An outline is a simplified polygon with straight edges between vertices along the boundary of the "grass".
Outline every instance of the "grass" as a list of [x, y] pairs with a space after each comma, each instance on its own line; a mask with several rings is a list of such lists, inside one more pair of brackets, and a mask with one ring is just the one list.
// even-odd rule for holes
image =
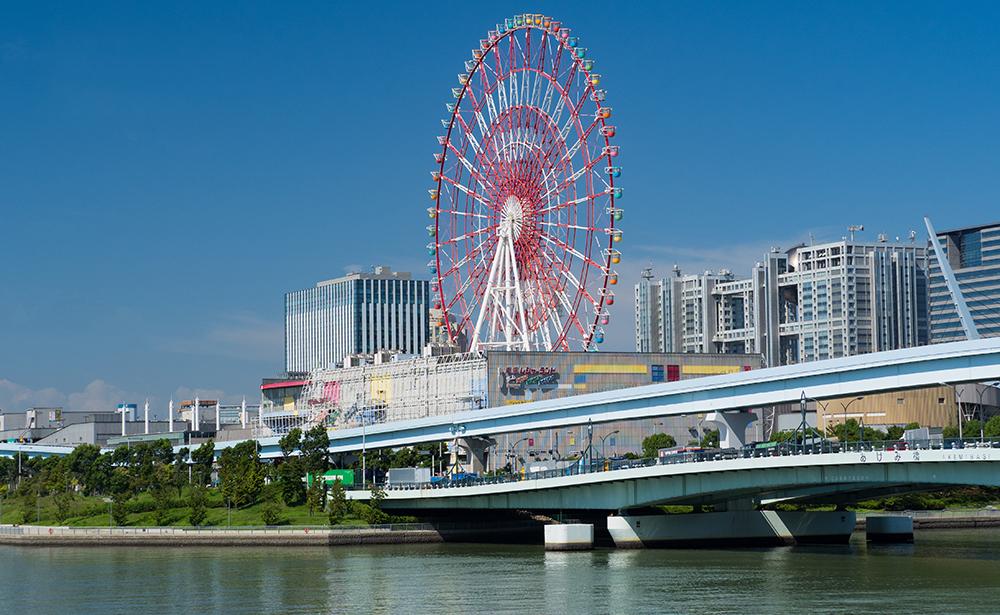
[[[22, 511], [28, 513], [27, 525], [42, 525], [88, 527], [107, 527], [109, 523], [109, 506], [101, 497], [89, 496], [74, 496], [70, 517], [62, 521], [57, 520], [54, 498], [48, 496], [38, 498], [38, 506], [26, 511], [24, 502], [18, 498], [5, 498], [1, 505], [0, 524], [22, 523]], [[264, 526], [262, 511], [263, 504], [259, 503], [240, 509], [227, 510], [220, 493], [209, 491], [204, 527], [233, 527]], [[326, 511], [317, 511], [310, 515], [306, 505], [288, 507], [283, 505], [280, 526], [325, 526], [329, 523]], [[125, 526], [144, 527], [157, 526], [152, 496], [144, 493], [129, 501], [129, 506], [138, 511], [129, 513]], [[169, 521], [165, 526], [180, 527], [190, 527], [190, 506], [179, 505], [169, 509], [167, 514]], [[359, 519], [348, 517], [338, 525], [345, 526], [363, 526], [368, 524]], [[179, 500], [173, 504], [182, 504], [186, 499], [186, 492]]]

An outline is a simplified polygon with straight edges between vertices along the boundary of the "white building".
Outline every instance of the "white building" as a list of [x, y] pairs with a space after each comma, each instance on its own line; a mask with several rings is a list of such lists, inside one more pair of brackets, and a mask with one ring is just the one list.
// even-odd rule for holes
[[[695, 275], [682, 275], [675, 269], [674, 277], [654, 282], [649, 274], [636, 286], [636, 348], [641, 351], [708, 352], [763, 354], [769, 365], [789, 364], [928, 344], [928, 265], [926, 248], [910, 243], [890, 243], [882, 237], [875, 243], [848, 240], [796, 247], [785, 252], [774, 249], [753, 267], [750, 277], [738, 279], [726, 270]], [[674, 346], [657, 347], [661, 340], [673, 340]]]
[[680, 276], [680, 270], [675, 265], [671, 277], [655, 280], [651, 269], [644, 269], [640, 282], [635, 286], [635, 347], [637, 352], [676, 352], [680, 335], [675, 323], [679, 322], [675, 317], [679, 304], [680, 295], [679, 287], [675, 287], [675, 282]]
[[340, 278], [319, 282], [315, 287], [285, 294], [285, 371], [290, 372], [307, 372], [341, 363], [347, 355], [374, 353], [381, 350], [396, 350], [409, 354], [419, 354], [428, 340], [429, 281], [412, 279], [409, 273], [391, 271], [388, 267], [378, 266], [370, 273], [352, 273]]

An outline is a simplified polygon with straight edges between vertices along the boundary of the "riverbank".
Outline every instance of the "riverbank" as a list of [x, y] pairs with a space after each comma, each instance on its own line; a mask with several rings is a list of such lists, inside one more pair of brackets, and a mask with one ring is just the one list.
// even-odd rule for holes
[[895, 512], [858, 514], [856, 531], [864, 531], [866, 527], [866, 517], [891, 515], [912, 517], [914, 530], [955, 529], [989, 528], [1000, 527], [1000, 510], [982, 510], [980, 511], [917, 511]]
[[[0, 544], [27, 546], [215, 546], [219, 547], [288, 546], [341, 546], [374, 544], [416, 544], [458, 542], [477, 543], [542, 544], [543, 525], [535, 521], [496, 524], [428, 523], [410, 523], [370, 526], [231, 527], [186, 528], [182, 527], [82, 527], [31, 525], [0, 525]], [[1000, 528], [1000, 511], [913, 511], [899, 514], [912, 516], [915, 530]], [[865, 531], [867, 516], [878, 516], [887, 513], [869, 513], [858, 517], [855, 531]]]
[[28, 546], [223, 546], [227, 547], [250, 546], [327, 546], [381, 544], [406, 544], [464, 542], [541, 543], [542, 525], [535, 523], [520, 523], [504, 525], [442, 524], [416, 524], [348, 527], [183, 528], [171, 527], [84, 527], [17, 525], [0, 525], [0, 544]]

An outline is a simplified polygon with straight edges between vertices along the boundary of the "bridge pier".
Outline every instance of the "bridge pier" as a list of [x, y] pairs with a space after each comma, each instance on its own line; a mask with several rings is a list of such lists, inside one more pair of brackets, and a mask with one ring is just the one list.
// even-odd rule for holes
[[[487, 469], [488, 457], [488, 451], [495, 443], [494, 439], [486, 437], [469, 437], [456, 440], [456, 447], [452, 450], [450, 462], [450, 466], [456, 468], [463, 472], [481, 473]], [[458, 449], [463, 450], [466, 455], [466, 459], [465, 463], [461, 463], [458, 458]]]
[[615, 515], [608, 517], [608, 529], [617, 548], [716, 546], [723, 547], [748, 546], [768, 546], [802, 544], [847, 544], [855, 525], [856, 517], [853, 512], [800, 512], [737, 510], [707, 513], [640, 515]]
[[742, 410], [733, 412], [710, 412], [704, 421], [714, 423], [719, 427], [720, 448], [734, 448], [741, 449], [746, 445], [746, 429], [753, 422], [757, 420], [757, 416], [750, 410]]

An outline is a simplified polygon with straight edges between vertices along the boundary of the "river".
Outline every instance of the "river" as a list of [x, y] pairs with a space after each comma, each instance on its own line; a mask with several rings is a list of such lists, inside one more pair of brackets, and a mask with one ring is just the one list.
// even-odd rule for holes
[[534, 546], [460, 545], [417, 545], [282, 549], [270, 548], [40, 548], [0, 546], [0, 612], [19, 615], [38, 613], [150, 615], [160, 613], [520, 613], [541, 614], [698, 612], [703, 613], [1000, 613], [1000, 530], [937, 530], [918, 532], [915, 545], [867, 546], [859, 533], [850, 546], [777, 548], [745, 550], [597, 550], [589, 552], [553, 553]]

